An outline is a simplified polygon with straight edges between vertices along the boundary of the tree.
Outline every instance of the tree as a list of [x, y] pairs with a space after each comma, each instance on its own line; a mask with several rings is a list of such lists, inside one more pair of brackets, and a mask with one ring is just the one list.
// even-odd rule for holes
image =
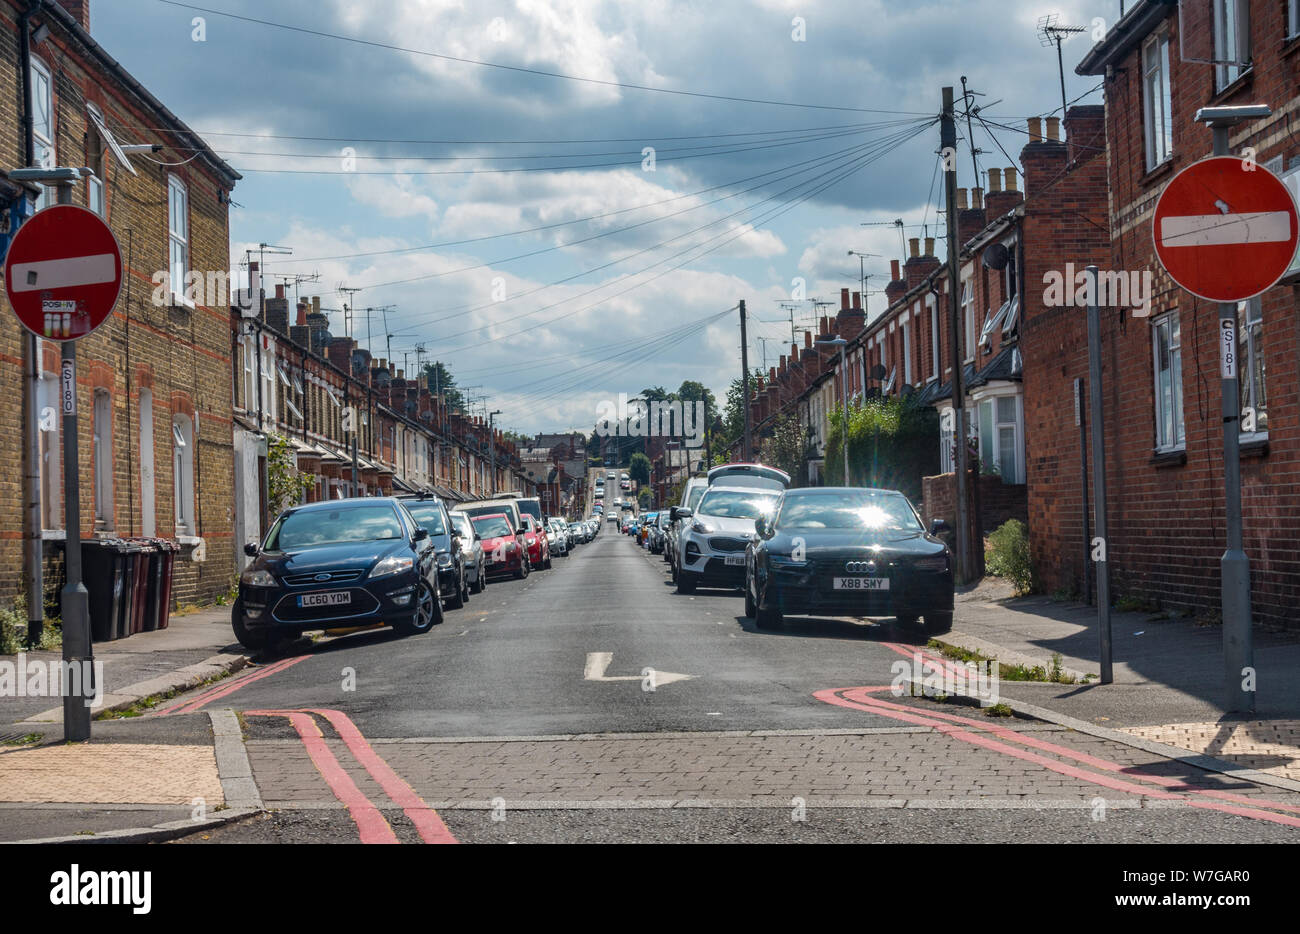
[[268, 508], [274, 516], [283, 510], [299, 503], [307, 491], [314, 486], [314, 477], [298, 473], [295, 453], [287, 438], [278, 434], [267, 432], [267, 487]]
[[640, 484], [648, 484], [650, 477], [651, 462], [645, 454], [638, 452], [632, 455], [628, 472], [630, 478]]
[[763, 463], [778, 467], [797, 481], [803, 473], [806, 442], [804, 432], [797, 414], [793, 412], [787, 412], [777, 417], [773, 425], [771, 436], [763, 439], [760, 446], [759, 458]]
[[644, 389], [641, 391], [640, 395], [647, 403], [669, 401], [673, 398], [671, 394], [661, 386]]
[[463, 393], [456, 387], [455, 378], [441, 361], [423, 364], [423, 374], [427, 388], [434, 393], [441, 392], [448, 410], [464, 409], [465, 403]]

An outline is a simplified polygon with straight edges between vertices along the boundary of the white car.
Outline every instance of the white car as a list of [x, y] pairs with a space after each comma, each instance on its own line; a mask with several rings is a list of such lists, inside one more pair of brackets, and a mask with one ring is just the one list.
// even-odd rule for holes
[[770, 515], [782, 491], [748, 486], [726, 486], [716, 482], [704, 492], [695, 510], [678, 506], [677, 517], [682, 523], [679, 531], [676, 581], [678, 593], [691, 593], [699, 586], [740, 588], [744, 586], [746, 548], [756, 535], [755, 521], [759, 516]]

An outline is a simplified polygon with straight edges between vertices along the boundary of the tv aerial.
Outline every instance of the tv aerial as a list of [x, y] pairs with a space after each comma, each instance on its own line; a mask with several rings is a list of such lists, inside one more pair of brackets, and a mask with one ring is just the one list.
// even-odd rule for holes
[[1089, 27], [1065, 25], [1059, 24], [1059, 14], [1054, 13], [1040, 17], [1037, 22], [1037, 33], [1040, 43], [1044, 47], [1055, 45], [1058, 53], [1058, 65], [1062, 102], [1062, 117], [1065, 118], [1067, 106], [1064, 75], [1062, 44], [1075, 34], [1086, 32]]

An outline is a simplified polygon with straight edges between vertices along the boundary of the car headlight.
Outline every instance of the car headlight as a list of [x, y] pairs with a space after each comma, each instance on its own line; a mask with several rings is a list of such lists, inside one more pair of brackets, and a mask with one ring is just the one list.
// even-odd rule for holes
[[791, 567], [805, 567], [808, 563], [803, 560], [797, 560], [790, 556], [773, 554], [770, 558], [771, 563], [776, 566]]
[[370, 573], [370, 579], [388, 576], [410, 570], [414, 567], [414, 559], [409, 556], [391, 555], [380, 560], [374, 567]]
[[251, 568], [244, 571], [241, 576], [241, 582], [248, 586], [261, 587], [273, 587], [277, 586], [276, 580], [269, 572], [264, 569], [253, 569]]
[[949, 560], [947, 554], [924, 558], [916, 560], [913, 565], [915, 569], [925, 571], [943, 571], [948, 569], [949, 565]]
[[697, 519], [692, 521], [691, 527], [692, 531], [703, 534], [712, 534], [712, 528], [700, 520]]
[[[439, 566], [444, 568], [449, 567], [455, 562], [450, 552], [440, 552], [437, 556], [437, 563]], [[409, 558], [408, 560], [408, 567], [409, 565]]]

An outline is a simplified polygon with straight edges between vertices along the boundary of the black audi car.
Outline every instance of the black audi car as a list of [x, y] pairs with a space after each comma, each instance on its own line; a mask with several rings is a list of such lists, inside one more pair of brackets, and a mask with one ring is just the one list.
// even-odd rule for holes
[[232, 609], [232, 626], [239, 643], [256, 650], [278, 637], [299, 636], [304, 630], [385, 623], [404, 636], [427, 632], [443, 619], [438, 590], [436, 550], [428, 532], [397, 499], [376, 497], [326, 501], [290, 508], [279, 515], [261, 545], [247, 544], [244, 550], [254, 559], [240, 577], [239, 593]]
[[448, 508], [442, 499], [432, 494], [414, 494], [397, 497], [420, 526], [425, 528], [436, 549], [436, 559], [438, 567], [439, 591], [448, 608], [461, 609], [469, 599], [468, 575], [458, 529], [453, 526]]
[[895, 616], [900, 624], [912, 626], [923, 619], [926, 632], [945, 632], [951, 628], [954, 603], [954, 582], [950, 550], [935, 534], [947, 527], [940, 519], [928, 533], [911, 502], [901, 493], [891, 490], [845, 487], [792, 489], [783, 493], [772, 516], [756, 520], [757, 537], [746, 550], [745, 611], [762, 628], [778, 627], [786, 614], [874, 616]]

